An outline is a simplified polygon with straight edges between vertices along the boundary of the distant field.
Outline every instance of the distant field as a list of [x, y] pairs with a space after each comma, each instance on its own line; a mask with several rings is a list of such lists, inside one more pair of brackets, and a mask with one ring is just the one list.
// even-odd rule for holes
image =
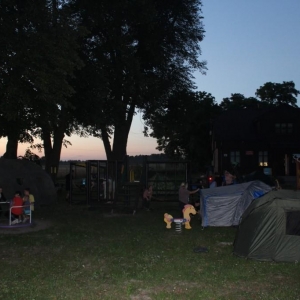
[[[59, 168], [57, 176], [58, 178], [62, 178], [66, 176], [70, 171], [70, 164], [66, 164], [64, 163], [59, 165]], [[86, 176], [86, 168], [82, 167], [77, 167], [75, 168], [74, 168], [76, 173], [75, 174], [75, 178], [84, 177]]]

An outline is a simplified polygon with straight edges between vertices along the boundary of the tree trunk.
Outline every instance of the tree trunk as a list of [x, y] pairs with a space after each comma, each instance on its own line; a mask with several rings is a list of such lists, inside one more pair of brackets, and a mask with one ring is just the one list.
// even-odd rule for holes
[[105, 127], [104, 127], [102, 128], [101, 129], [102, 139], [104, 147], [106, 154], [107, 160], [112, 160], [112, 152], [111, 145], [109, 139], [109, 137], [107, 131]]
[[53, 137], [53, 143], [52, 145], [51, 135], [49, 131], [45, 130], [43, 130], [43, 141], [44, 145], [45, 163], [45, 170], [51, 177], [54, 183], [56, 180], [57, 174], [58, 172], [60, 159], [61, 151], [64, 135], [64, 128], [63, 128], [58, 127], [54, 132]]
[[122, 112], [118, 113], [119, 118], [115, 127], [113, 141], [113, 148], [111, 146], [107, 132], [105, 128], [101, 128], [103, 142], [108, 162], [109, 161], [123, 161], [127, 154], [127, 147], [128, 137], [130, 130], [132, 122], [135, 109], [135, 102], [131, 102], [128, 110], [124, 109], [123, 114]]
[[7, 139], [8, 139], [6, 146], [6, 151], [3, 156], [3, 158], [12, 159], [17, 159], [18, 141], [18, 137], [14, 134], [10, 134], [12, 135], [8, 135]]
[[135, 103], [133, 100], [129, 105], [130, 105], [128, 109], [129, 110], [125, 109], [123, 116], [115, 126], [113, 145], [112, 154], [114, 160], [116, 160], [123, 161], [125, 158], [127, 154], [127, 147], [128, 137], [130, 130], [132, 122], [135, 109]]
[[131, 123], [128, 129], [128, 125], [125, 121], [123, 125], [119, 125], [115, 127], [113, 143], [113, 147], [111, 155], [112, 160], [121, 161], [125, 159], [127, 152], [127, 145], [129, 132]]
[[106, 155], [108, 161], [123, 161], [125, 157], [127, 152], [126, 151], [129, 131], [126, 129], [127, 125], [116, 126], [114, 132], [113, 145], [113, 149], [112, 149], [106, 129], [102, 129], [102, 139]]

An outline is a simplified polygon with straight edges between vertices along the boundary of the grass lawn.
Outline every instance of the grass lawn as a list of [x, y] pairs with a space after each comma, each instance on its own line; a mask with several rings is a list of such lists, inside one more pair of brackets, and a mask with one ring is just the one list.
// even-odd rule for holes
[[[176, 233], [174, 228], [167, 230], [163, 221], [163, 214], [167, 212], [177, 217], [176, 204], [164, 207], [165, 203], [154, 203], [152, 212], [143, 211], [135, 215], [119, 213], [113, 215], [99, 210], [89, 211], [86, 206], [69, 206], [61, 200], [56, 207], [42, 208], [34, 214], [37, 223], [43, 219], [53, 224], [47, 229], [24, 234], [2, 234], [0, 241], [1, 261], [0, 284], [0, 299], [28, 299], [32, 300], [63, 299], [79, 299], [83, 300], [104, 299], [134, 299], [138, 300], [167, 299], [300, 299], [300, 264], [263, 262], [243, 259], [232, 255], [232, 244], [236, 232], [235, 228], [209, 228], [202, 231], [198, 217], [193, 217], [190, 230], [183, 229], [181, 234]], [[209, 248], [209, 253], [194, 253], [193, 249], [200, 246]]]

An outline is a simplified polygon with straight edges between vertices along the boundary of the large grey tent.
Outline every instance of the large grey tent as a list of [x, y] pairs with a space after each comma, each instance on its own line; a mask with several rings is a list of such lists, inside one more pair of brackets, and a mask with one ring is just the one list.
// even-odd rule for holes
[[300, 191], [278, 190], [269, 193], [258, 199], [254, 200], [244, 213], [241, 220], [234, 244], [234, 254], [240, 256], [259, 260], [270, 261], [282, 261], [291, 262], [300, 261]]
[[257, 180], [240, 184], [237, 184], [228, 186], [205, 189], [200, 191], [200, 211], [202, 219], [202, 227], [213, 226], [234, 226], [239, 224], [241, 216], [253, 200], [271, 191], [271, 187], [262, 182]]
[[35, 206], [36, 208], [42, 205], [48, 205], [56, 201], [57, 196], [55, 187], [52, 180], [48, 174], [41, 167], [34, 163], [30, 161], [23, 159], [8, 159], [0, 158], [0, 184], [7, 199], [12, 199], [15, 193], [15, 191], [19, 191], [23, 192], [24, 188], [30, 187], [31, 192], [35, 198]]

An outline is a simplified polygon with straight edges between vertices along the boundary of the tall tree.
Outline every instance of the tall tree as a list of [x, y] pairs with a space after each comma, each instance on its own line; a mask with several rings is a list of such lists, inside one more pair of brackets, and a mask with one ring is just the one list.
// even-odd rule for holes
[[17, 158], [18, 141], [23, 141], [25, 136], [25, 141], [30, 140], [30, 136], [27, 131], [32, 125], [29, 119], [27, 105], [33, 95], [32, 83], [27, 76], [30, 69], [28, 62], [30, 59], [30, 43], [28, 38], [34, 33], [33, 24], [28, 17], [32, 14], [33, 5], [28, 1], [9, 1], [5, 0], [0, 2], [0, 112], [0, 137], [7, 136], [8, 140], [5, 154], [4, 155], [5, 158]]
[[28, 0], [12, 0], [8, 1], [4, 0], [0, 4], [1, 36], [3, 35], [5, 40], [0, 47], [0, 84], [1, 112], [0, 119], [2, 127], [1, 136], [8, 136], [8, 148], [6, 157], [16, 158], [17, 143], [26, 137], [30, 137], [28, 131], [42, 139], [46, 160], [46, 170], [50, 172], [51, 167], [58, 168], [64, 135], [70, 133], [72, 129], [70, 118], [72, 110], [71, 95], [75, 92], [70, 83], [75, 70], [81, 67], [82, 63], [77, 52], [77, 40], [80, 34], [75, 18], [64, 5], [64, 1], [54, 0], [44, 0], [34, 3]]
[[165, 106], [152, 114], [151, 118], [146, 124], [152, 128], [151, 136], [157, 138], [158, 145], [158, 149], [165, 152], [168, 156], [174, 159], [187, 159], [193, 162], [193, 165], [199, 168], [210, 164], [212, 158], [211, 147], [211, 123], [213, 119], [219, 112], [220, 108], [215, 101], [215, 99], [210, 93], [202, 92], [180, 91], [170, 96]]
[[[75, 71], [81, 68], [83, 64], [78, 55], [78, 41], [82, 34], [81, 30], [77, 25], [76, 16], [64, 5], [66, 1], [52, 0], [48, 2], [48, 18], [42, 22], [43, 26], [40, 30], [36, 41], [35, 64], [35, 69], [33, 74], [36, 91], [34, 107], [35, 113], [35, 119], [37, 127], [35, 134], [42, 139], [45, 157], [45, 170], [55, 178], [56, 174], [50, 171], [58, 170], [62, 145], [69, 143], [64, 140], [65, 135], [70, 136], [74, 129], [74, 105], [72, 102], [72, 97], [75, 91], [71, 84], [71, 80], [75, 75]], [[42, 102], [44, 105], [37, 105]]]
[[256, 95], [261, 101], [270, 105], [273, 105], [288, 104], [292, 106], [297, 107], [297, 97], [300, 93], [300, 91], [295, 88], [295, 85], [293, 81], [283, 81], [283, 83], [276, 83], [268, 82], [256, 90]]
[[[82, 117], [84, 122], [88, 115], [90, 124], [94, 126], [94, 132], [102, 138], [108, 160], [122, 160], [126, 154], [127, 140], [135, 110], [140, 109], [145, 112], [145, 117], [150, 116], [150, 112], [160, 107], [164, 98], [177, 88], [189, 88], [193, 86], [191, 73], [196, 69], [201, 71], [205, 70], [205, 63], [199, 61], [200, 45], [204, 35], [201, 12], [201, 0], [193, 0], [164, 1], [156, 0], [145, 1], [139, 0], [130, 1], [104, 0], [98, 1], [90, 0], [75, 0], [71, 2], [80, 13], [83, 26], [89, 30], [90, 34], [85, 40], [82, 53], [86, 67], [79, 77], [88, 74], [96, 79], [90, 81], [82, 80], [77, 87], [81, 85], [79, 94], [84, 107], [79, 110], [78, 119]], [[109, 142], [113, 136], [113, 143]]]

